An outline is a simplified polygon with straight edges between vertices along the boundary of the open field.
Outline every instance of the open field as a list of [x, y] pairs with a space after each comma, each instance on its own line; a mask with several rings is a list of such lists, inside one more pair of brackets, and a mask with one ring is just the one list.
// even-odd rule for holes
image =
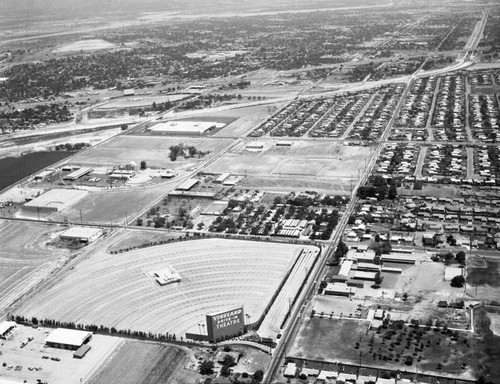
[[61, 220], [66, 216], [70, 222], [79, 222], [82, 218], [86, 223], [124, 224], [126, 218], [130, 218], [137, 214], [148, 205], [152, 201], [159, 198], [166, 193], [176, 185], [176, 183], [165, 183], [160, 185], [137, 188], [110, 190], [99, 190], [90, 192], [87, 196], [74, 205], [52, 215], [50, 219]]
[[0, 237], [2, 245], [0, 249], [0, 313], [4, 311], [10, 304], [22, 294], [27, 292], [61, 266], [70, 254], [69, 250], [48, 246], [47, 243], [63, 230], [62, 227], [54, 226], [38, 225], [31, 223], [0, 221]]
[[[419, 371], [441, 375], [447, 375], [470, 379], [474, 378], [469, 368], [475, 361], [475, 353], [464, 340], [472, 340], [469, 334], [461, 332], [458, 336], [458, 341], [453, 339], [454, 336], [440, 330], [420, 328], [421, 334], [418, 338], [410, 326], [403, 326], [402, 330], [389, 328], [379, 333], [375, 330], [369, 330], [369, 322], [365, 321], [311, 318], [305, 321], [294, 344], [288, 356], [321, 361], [340, 362], [380, 367], [389, 367], [402, 370], [413, 369], [417, 363]], [[467, 365], [467, 369], [461, 369], [464, 361]], [[411, 366], [407, 364], [408, 357], [412, 360]], [[360, 347], [355, 348], [358, 342]], [[423, 352], [420, 350], [423, 343]]]
[[125, 341], [119, 347], [95, 375], [87, 382], [90, 384], [99, 384], [103, 383], [112, 384], [124, 384], [171, 383], [175, 373], [188, 358], [187, 352], [178, 347], [159, 344], [134, 341]]
[[186, 98], [192, 96], [191, 94], [174, 94], [170, 95], [158, 95], [154, 96], [144, 95], [137, 95], [129, 97], [117, 99], [105, 104], [100, 105], [97, 109], [102, 110], [111, 109], [148, 107], [151, 108], [153, 103], [157, 104], [167, 102], [173, 102], [185, 99]]
[[[240, 175], [245, 175], [249, 178], [256, 188], [263, 188], [275, 186], [284, 190], [298, 188], [304, 191], [304, 185], [308, 184], [311, 189], [333, 189], [339, 191], [345, 191], [349, 189], [351, 184], [357, 180], [358, 174], [363, 168], [365, 164], [365, 158], [369, 156], [369, 148], [363, 147], [355, 147], [339, 145], [335, 142], [293, 140], [292, 147], [276, 147], [276, 140], [264, 140], [260, 139], [254, 142], [264, 145], [262, 151], [257, 151], [245, 149], [245, 144], [240, 144], [209, 166], [207, 171], [216, 173], [229, 172]], [[263, 179], [261, 184], [258, 179]], [[324, 188], [320, 185], [324, 183]]]
[[58, 53], [64, 53], [82, 51], [86, 51], [108, 49], [115, 48], [114, 44], [104, 40], [100, 39], [90, 39], [86, 40], [81, 40], [68, 44], [56, 48], [53, 52]]
[[[72, 159], [72, 163], [92, 166], [103, 165], [111, 166], [124, 165], [133, 161], [139, 164], [143, 160], [147, 162], [148, 167], [179, 169], [193, 167], [209, 159], [231, 143], [231, 139], [214, 139], [183, 137], [134, 136], [128, 135], [122, 135], [107, 142], [82, 154], [78, 154]], [[209, 155], [201, 158], [196, 158], [184, 159], [182, 156], [175, 161], [170, 161], [169, 156], [170, 152], [169, 147], [181, 143], [187, 146], [194, 146], [200, 151], [204, 152], [209, 151]]]
[[[230, 240], [207, 239], [156, 246], [115, 255], [108, 254], [103, 250], [98, 251], [79, 264], [52, 287], [36, 296], [18, 312], [27, 315], [86, 324], [101, 324], [120, 329], [128, 329], [148, 332], [177, 334], [177, 338], [183, 337], [186, 332], [199, 333], [198, 323], [205, 321], [205, 314], [218, 312], [244, 304], [246, 312], [254, 322], [259, 318], [288, 269], [292, 266], [302, 247], [284, 244]], [[182, 276], [182, 282], [161, 287], [150, 274], [154, 270], [171, 266]]]
[[[123, 339], [98, 335], [94, 335], [89, 343], [91, 348], [84, 359], [73, 359], [73, 351], [45, 347], [45, 339], [54, 330], [47, 328], [34, 328], [17, 325], [10, 339], [0, 343], [2, 352], [0, 362], [7, 364], [0, 366], [0, 377], [14, 383], [35, 383], [37, 379], [54, 384], [76, 384], [88, 379], [91, 374], [107, 359]], [[24, 348], [20, 348], [21, 342], [27, 340], [29, 336], [33, 336], [33, 340], [28, 343]], [[42, 360], [42, 356], [49, 357]], [[56, 361], [50, 358], [61, 359]]]

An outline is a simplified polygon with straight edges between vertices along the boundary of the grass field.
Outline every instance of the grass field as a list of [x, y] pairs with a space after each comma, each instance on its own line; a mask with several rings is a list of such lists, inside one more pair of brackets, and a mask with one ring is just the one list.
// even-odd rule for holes
[[[475, 362], [475, 352], [469, 347], [473, 340], [467, 332], [458, 333], [458, 339], [454, 339], [454, 335], [440, 330], [421, 328], [419, 337], [412, 327], [404, 326], [400, 329], [392, 327], [379, 333], [375, 330], [368, 330], [369, 323], [365, 321], [311, 318], [305, 321], [294, 344], [291, 349], [289, 356], [321, 361], [339, 362], [405, 370], [414, 369], [417, 364], [418, 370], [439, 375], [451, 375], [472, 380], [473, 375], [469, 367]], [[466, 369], [462, 369], [462, 363], [466, 363]], [[409, 359], [412, 363], [410, 365], [406, 363]]]
[[475, 351], [477, 354], [475, 358], [477, 367], [476, 368], [477, 372], [485, 377], [487, 381], [491, 381], [494, 383], [500, 383], [500, 366], [498, 363], [500, 360], [500, 337], [497, 332], [498, 330], [498, 323], [500, 316], [500, 309], [497, 307], [482, 307], [474, 310], [474, 316], [475, 330], [477, 337], [475, 341]]
[[475, 257], [473, 257], [468, 260], [466, 281], [467, 285], [467, 289], [470, 294], [481, 299], [495, 301], [500, 304], [500, 263], [498, 259], [490, 258], [486, 259]]
[[174, 375], [186, 361], [188, 357], [187, 352], [178, 347], [158, 344], [135, 341], [125, 341], [113, 354], [101, 369], [86, 383], [91, 384], [130, 384], [171, 383]]
[[[302, 247], [287, 244], [211, 239], [206, 239], [155, 246], [114, 255], [108, 254], [103, 250], [96, 251], [48, 289], [40, 293], [18, 311], [24, 315], [88, 324], [101, 324], [120, 329], [127, 329], [157, 333], [176, 334], [178, 339], [187, 332], [199, 332], [198, 324], [205, 321], [205, 315], [244, 305], [246, 312], [254, 322], [259, 318], [288, 269], [292, 266]], [[168, 266], [175, 268], [182, 277], [182, 282], [161, 287], [150, 274], [151, 272]]]
[[[72, 163], [81, 164], [85, 164], [91, 166], [111, 166], [124, 165], [133, 161], [139, 164], [143, 160], [147, 162], [148, 167], [165, 168], [175, 169], [192, 167], [206, 161], [219, 152], [231, 143], [232, 139], [215, 139], [180, 137], [138, 136], [126, 135], [122, 135], [107, 142], [82, 154], [78, 154], [72, 159]], [[169, 157], [170, 152], [169, 147], [181, 143], [187, 146], [195, 146], [199, 151], [210, 152], [206, 157], [199, 158], [184, 159], [182, 156], [175, 161], [171, 161]]]
[[71, 252], [67, 250], [45, 245], [63, 229], [57, 226], [36, 225], [31, 223], [0, 221], [0, 241], [2, 245], [0, 249], [0, 314], [19, 296], [28, 291], [62, 265]]

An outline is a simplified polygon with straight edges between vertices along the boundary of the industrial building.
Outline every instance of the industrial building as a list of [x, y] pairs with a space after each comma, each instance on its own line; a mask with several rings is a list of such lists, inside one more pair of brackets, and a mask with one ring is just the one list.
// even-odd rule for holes
[[71, 241], [75, 241], [87, 244], [92, 242], [99, 238], [103, 233], [102, 229], [98, 228], [82, 227], [72, 227], [65, 231], [59, 236], [61, 240]]
[[58, 328], [48, 336], [45, 341], [47, 347], [58, 348], [58, 349], [77, 350], [92, 339], [92, 332], [70, 329]]
[[219, 123], [215, 122], [184, 121], [170, 121], [157, 124], [147, 129], [150, 131], [157, 133], [162, 133], [172, 135], [179, 135], [200, 136], [208, 131], [217, 127]]
[[324, 291], [325, 295], [343, 296], [348, 297], [355, 294], [357, 290], [356, 288], [351, 287], [344, 283], [329, 283], [325, 289]]
[[0, 324], [0, 339], [5, 339], [14, 328], [16, 327], [16, 323], [11, 321], [5, 321], [1, 323]]
[[223, 183], [230, 175], [230, 173], [223, 173], [218, 177], [216, 178], [214, 182], [217, 183]]
[[382, 255], [381, 258], [382, 262], [400, 263], [405, 264], [416, 264], [416, 262], [419, 257], [411, 254], [401, 254], [403, 253], [396, 254], [392, 253], [388, 255]]
[[84, 167], [78, 169], [63, 177], [63, 180], [66, 181], [75, 181], [84, 176], [92, 172], [93, 170], [93, 168], [88, 167]]
[[135, 171], [131, 170], [116, 170], [108, 176], [110, 179], [121, 180], [129, 180], [135, 176], [136, 175]]
[[26, 203], [22, 208], [23, 212], [28, 213], [47, 214], [51, 214], [55, 212], [58, 212], [64, 208], [77, 202], [87, 195], [88, 192], [79, 190], [69, 189], [53, 189]]
[[46, 170], [44, 171], [43, 171], [34, 176], [34, 181], [40, 182], [45, 180], [53, 174], [54, 174], [54, 170]]
[[181, 191], [187, 191], [191, 190], [194, 186], [199, 185], [197, 184], [201, 181], [198, 179], [194, 179], [192, 178], [187, 180], [177, 187], [176, 190]]

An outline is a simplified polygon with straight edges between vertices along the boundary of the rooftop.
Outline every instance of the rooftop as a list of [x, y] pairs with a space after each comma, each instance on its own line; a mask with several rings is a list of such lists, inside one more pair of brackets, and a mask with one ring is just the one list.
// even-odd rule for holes
[[48, 336], [45, 341], [47, 343], [52, 343], [69, 345], [76, 346], [81, 346], [85, 341], [88, 337], [92, 335], [92, 333], [87, 331], [75, 330], [62, 328], [58, 328]]

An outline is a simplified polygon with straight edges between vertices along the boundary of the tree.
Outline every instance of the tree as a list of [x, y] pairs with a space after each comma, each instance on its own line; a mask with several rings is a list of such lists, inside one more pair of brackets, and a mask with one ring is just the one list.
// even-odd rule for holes
[[451, 281], [451, 285], [452, 287], [461, 288], [463, 287], [465, 283], [465, 279], [462, 275], [458, 275], [458, 276], [453, 277]]
[[136, 224], [138, 226], [142, 226], [143, 224], [143, 220], [142, 218], [138, 218]]
[[375, 275], [374, 279], [375, 285], [380, 286], [383, 280], [383, 278], [381, 274], [379, 273], [381, 272], [377, 272]]
[[253, 377], [253, 381], [254, 380], [258, 382], [261, 382], [263, 380], [264, 374], [263, 370], [258, 370], [254, 373]]
[[388, 199], [392, 200], [396, 199], [397, 195], [397, 188], [395, 182], [392, 182], [390, 185], [388, 195]]
[[465, 266], [466, 258], [466, 253], [463, 251], [459, 251], [456, 255], [455, 257], [458, 263], [463, 266], [464, 264]]
[[209, 375], [213, 374], [214, 370], [213, 372], [214, 365], [213, 361], [208, 360], [204, 360], [200, 365], [199, 372], [203, 375]]
[[128, 125], [126, 124], [122, 124], [121, 126], [121, 130], [127, 130], [128, 129]]
[[143, 160], [142, 162], [141, 160], [140, 167], [141, 170], [145, 170], [147, 168], [147, 164], [146, 161]]

